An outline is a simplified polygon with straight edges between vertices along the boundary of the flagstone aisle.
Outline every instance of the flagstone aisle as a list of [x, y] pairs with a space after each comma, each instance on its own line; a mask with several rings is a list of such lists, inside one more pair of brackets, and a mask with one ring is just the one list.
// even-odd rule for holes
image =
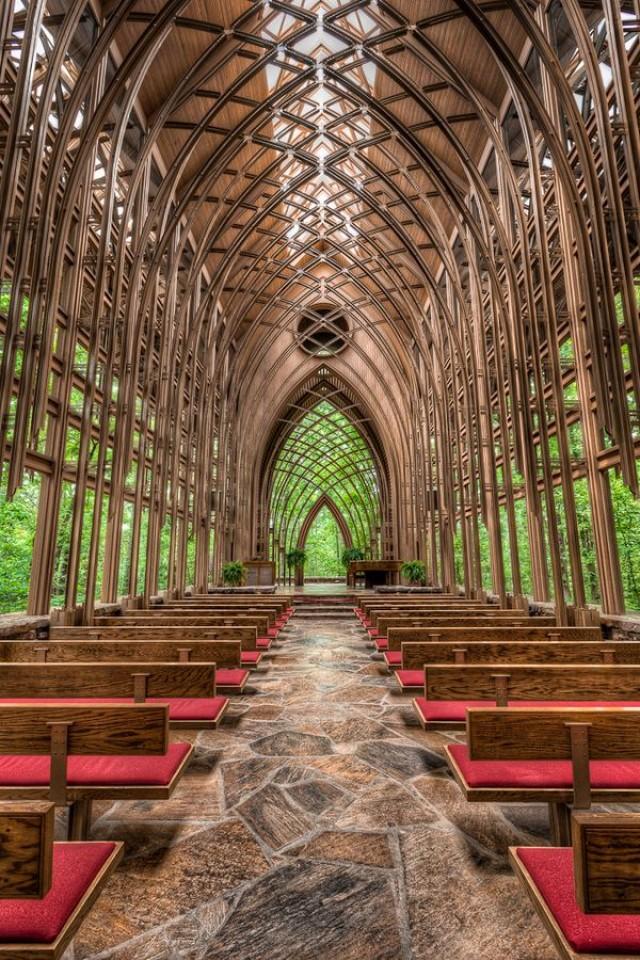
[[222, 729], [194, 734], [198, 754], [173, 799], [151, 803], [120, 803], [98, 807], [94, 836], [126, 840], [126, 860], [91, 915], [66, 960], [380, 960], [554, 960], [556, 955], [507, 866], [505, 851], [510, 844], [535, 842], [548, 835], [544, 809], [467, 805], [445, 771], [440, 753], [445, 735], [424, 733], [413, 723], [411, 708], [371, 656], [356, 618], [321, 620], [308, 615], [292, 617], [265, 670], [255, 675], [255, 693], [234, 700]]

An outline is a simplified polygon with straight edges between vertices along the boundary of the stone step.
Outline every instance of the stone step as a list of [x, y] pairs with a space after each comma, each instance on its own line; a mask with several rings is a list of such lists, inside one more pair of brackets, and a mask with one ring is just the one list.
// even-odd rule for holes
[[353, 608], [335, 609], [323, 608], [316, 611], [306, 609], [302, 610], [297, 610], [293, 619], [300, 620], [339, 620], [350, 619], [354, 617]]

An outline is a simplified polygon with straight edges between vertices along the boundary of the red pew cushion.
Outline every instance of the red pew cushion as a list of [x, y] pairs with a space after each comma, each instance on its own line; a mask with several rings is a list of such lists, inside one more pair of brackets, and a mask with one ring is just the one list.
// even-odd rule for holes
[[371, 638], [373, 638], [377, 637], [379, 633], [377, 629], [373, 628], [369, 628], [367, 632]]
[[[458, 722], [466, 720], [466, 711], [471, 708], [490, 707], [495, 707], [495, 701], [484, 700], [440, 701], [429, 701], [424, 698], [416, 698], [416, 706], [424, 720], [446, 720]], [[574, 707], [578, 708], [585, 707], [640, 707], [640, 702], [625, 701], [621, 702], [587, 701], [513, 701], [508, 704], [514, 707], [543, 708]]]
[[224, 668], [216, 670], [216, 680], [218, 685], [222, 687], [241, 687], [246, 681], [249, 675], [249, 671], [244, 669], [231, 669]]
[[388, 638], [380, 638], [376, 640], [375, 645], [377, 651], [380, 652], [386, 651], [388, 648]]
[[262, 654], [257, 650], [253, 651], [241, 651], [241, 663], [254, 665], [259, 663], [261, 659]]
[[[448, 749], [461, 771], [467, 784], [471, 787], [514, 787], [571, 789], [573, 784], [572, 765], [569, 760], [527, 761], [469, 760], [467, 744], [453, 744]], [[602, 760], [591, 760], [590, 765], [590, 779], [592, 788], [640, 789], [640, 761]]]
[[229, 702], [227, 697], [221, 696], [203, 698], [147, 698], [146, 703], [167, 703], [169, 707], [169, 716], [170, 720], [216, 721], [223, 712]]
[[272, 639], [269, 637], [261, 637], [257, 639], [256, 644], [258, 650], [269, 650], [272, 644]]
[[634, 954], [640, 951], [640, 915], [607, 915], [583, 914], [576, 901], [573, 867], [573, 850], [569, 848], [518, 848], [517, 853], [522, 863], [530, 874], [549, 909], [570, 945], [576, 952], [594, 954]]
[[115, 848], [115, 844], [110, 842], [59, 842], [53, 846], [52, 880], [51, 888], [44, 898], [35, 900], [17, 899], [0, 899], [0, 943], [30, 943], [47, 944], [53, 942], [59, 935], [78, 904]]
[[[171, 743], [166, 754], [150, 756], [117, 755], [113, 756], [69, 756], [67, 763], [67, 776], [69, 786], [165, 786], [169, 784], [189, 751], [189, 743]], [[0, 755], [0, 787], [15, 786], [48, 787], [50, 776], [50, 757], [45, 755]], [[3, 903], [0, 899], [0, 917]]]
[[[466, 712], [469, 707], [488, 707], [495, 706], [495, 701], [440, 701], [428, 700], [423, 697], [419, 697], [415, 699], [415, 706], [424, 721], [453, 721], [458, 722], [466, 720]], [[421, 683], [424, 687], [424, 672], [421, 670], [422, 678]]]
[[384, 658], [389, 667], [401, 666], [402, 662], [402, 655], [401, 651], [388, 651], [384, 654]]
[[267, 633], [268, 636], [274, 638], [278, 637], [278, 632], [279, 632], [277, 628], [268, 628]]
[[402, 688], [424, 688], [424, 670], [398, 670], [396, 673], [396, 677], [399, 683]]
[[[216, 720], [225, 708], [228, 702], [228, 698], [220, 696], [201, 698], [147, 698], [145, 703], [167, 704], [169, 708], [169, 720]], [[102, 703], [133, 703], [132, 698], [100, 698], [0, 698], [0, 703], [53, 704], [83, 704], [98, 705]]]

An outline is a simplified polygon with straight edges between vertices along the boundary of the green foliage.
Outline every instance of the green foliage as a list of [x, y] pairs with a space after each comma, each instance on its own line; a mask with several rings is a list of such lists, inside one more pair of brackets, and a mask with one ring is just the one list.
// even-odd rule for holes
[[424, 562], [417, 560], [404, 562], [401, 568], [401, 574], [409, 583], [417, 585], [425, 583], [425, 566]]
[[0, 612], [14, 612], [25, 611], [27, 607], [37, 513], [40, 484], [40, 478], [36, 475], [26, 479], [24, 484], [18, 490], [13, 500], [7, 502], [4, 490], [0, 494]]
[[341, 563], [340, 555], [344, 547], [341, 533], [334, 516], [328, 508], [323, 507], [317, 515], [307, 536], [306, 545], [306, 563], [305, 572], [308, 577], [333, 579], [344, 576], [344, 569]]
[[371, 449], [357, 426], [330, 402], [323, 400], [305, 414], [286, 437], [275, 461], [270, 509], [273, 526], [273, 539], [289, 550], [297, 545], [305, 520], [323, 495], [329, 498], [343, 517], [350, 531], [353, 542], [367, 543], [380, 524], [380, 503], [377, 471]]
[[365, 556], [364, 550], [357, 547], [350, 547], [343, 550], [341, 559], [342, 563], [345, 568], [352, 562], [363, 560]]
[[286, 555], [286, 563], [289, 570], [291, 570], [297, 567], [304, 567], [306, 560], [306, 552], [302, 549], [295, 548], [289, 551]]
[[245, 568], [241, 561], [232, 561], [224, 564], [222, 568], [222, 575], [224, 584], [230, 586], [239, 586], [244, 582], [245, 576]]
[[634, 498], [620, 476], [610, 470], [609, 476], [618, 548], [619, 552], [626, 609], [634, 611], [640, 610], [640, 502]]
[[483, 522], [479, 520], [478, 525], [478, 532], [482, 585], [485, 590], [492, 591], [493, 585], [491, 567], [489, 538], [487, 529]]

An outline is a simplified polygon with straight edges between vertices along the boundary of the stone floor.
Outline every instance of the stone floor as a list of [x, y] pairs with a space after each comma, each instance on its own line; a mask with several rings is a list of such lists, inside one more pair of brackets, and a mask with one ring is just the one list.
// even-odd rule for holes
[[194, 734], [197, 757], [171, 801], [148, 803], [123, 802], [98, 808], [93, 836], [124, 839], [128, 848], [125, 861], [83, 927], [65, 960], [348, 960], [553, 960], [557, 956], [507, 866], [506, 851], [509, 844], [547, 842], [546, 812], [539, 807], [467, 805], [444, 768], [441, 753], [444, 735], [423, 733], [413, 721], [409, 698], [396, 693], [380, 662], [373, 661], [357, 619], [310, 622], [292, 618], [264, 671], [255, 674], [255, 692], [235, 700], [221, 729]]

